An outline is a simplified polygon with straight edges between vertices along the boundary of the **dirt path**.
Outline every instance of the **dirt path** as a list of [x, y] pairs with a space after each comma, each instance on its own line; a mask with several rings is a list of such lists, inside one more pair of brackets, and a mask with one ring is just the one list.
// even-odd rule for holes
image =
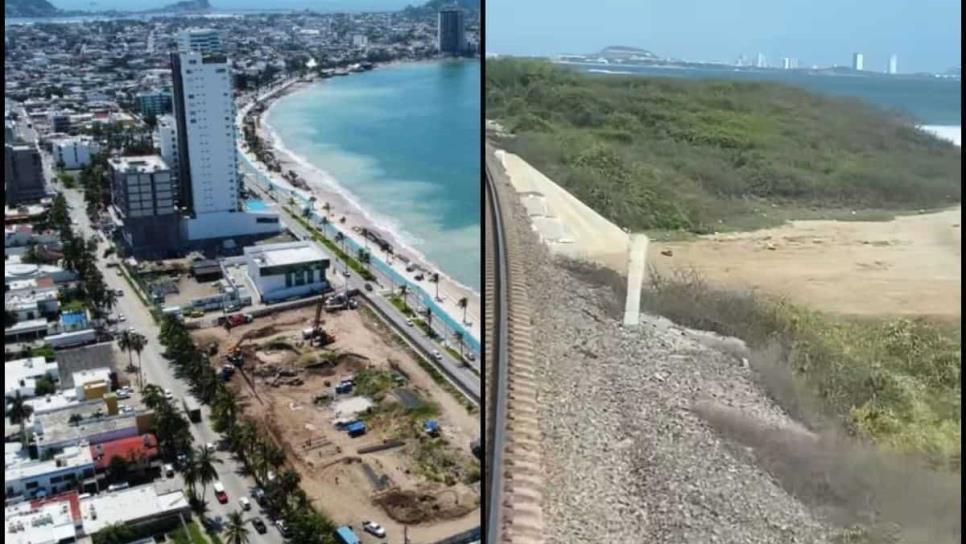
[[[961, 206], [947, 211], [901, 217], [885, 222], [797, 221], [776, 228], [751, 232], [712, 235], [685, 242], [652, 242], [648, 262], [663, 274], [676, 269], [693, 269], [712, 282], [722, 286], [754, 289], [822, 310], [851, 315], [923, 315], [946, 319], [960, 318], [961, 272]], [[661, 255], [671, 249], [672, 256]]]

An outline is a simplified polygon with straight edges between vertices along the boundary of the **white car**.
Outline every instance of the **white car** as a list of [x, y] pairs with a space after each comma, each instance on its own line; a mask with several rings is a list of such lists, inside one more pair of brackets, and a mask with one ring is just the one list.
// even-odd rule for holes
[[409, 326], [413, 326], [413, 320], [408, 318], [407, 317], [406, 324]]
[[214, 453], [217, 449], [215, 444], [210, 442], [206, 444], [206, 448], [208, 452]]
[[163, 470], [166, 477], [173, 477], [175, 472], [174, 466], [172, 464], [168, 463], [163, 465]]
[[363, 521], [362, 524], [364, 531], [369, 533], [379, 538], [384, 538], [386, 535], [386, 530], [377, 523], [370, 521]]
[[117, 316], [118, 321], [122, 322], [126, 320], [126, 317], [123, 315], [125, 314], [118, 314], [118, 318]]
[[164, 394], [165, 397], [168, 401], [172, 401], [174, 398], [173, 392], [169, 389], [165, 389]]
[[433, 358], [437, 361], [441, 361], [442, 357], [441, 353], [437, 350], [433, 350], [432, 354]]
[[246, 511], [251, 509], [251, 504], [250, 500], [246, 497], [241, 497], [238, 501], [240, 506], [242, 510]]

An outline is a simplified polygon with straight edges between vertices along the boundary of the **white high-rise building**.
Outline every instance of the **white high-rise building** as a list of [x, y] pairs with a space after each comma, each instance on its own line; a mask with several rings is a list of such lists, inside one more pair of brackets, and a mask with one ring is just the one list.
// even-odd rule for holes
[[852, 68], [857, 71], [862, 71], [864, 64], [864, 58], [862, 53], [855, 52], [853, 56]]
[[764, 54], [762, 53], [758, 53], [756, 61], [756, 67], [759, 68], [766, 68], [767, 66], [766, 58]]
[[194, 51], [204, 54], [211, 54], [221, 52], [221, 42], [219, 34], [214, 29], [190, 29], [180, 33], [178, 37], [178, 52], [183, 53]]
[[208, 31], [190, 30], [179, 36], [179, 43], [183, 50], [172, 54], [173, 108], [177, 147], [171, 152], [177, 155], [177, 183], [179, 190], [179, 208], [185, 218], [182, 225], [182, 239], [187, 242], [244, 236], [277, 233], [280, 228], [277, 211], [263, 205], [252, 211], [243, 210], [240, 200], [236, 144], [235, 107], [229, 59], [220, 51], [218, 35]]
[[897, 74], [898, 62], [898, 58], [896, 54], [890, 56], [888, 68], [888, 74]]
[[788, 70], [792, 68], [793, 63], [792, 59], [788, 57], [784, 57], [782, 63], [783, 68], [784, 70]]
[[158, 116], [156, 130], [154, 134], [154, 143], [164, 161], [171, 167], [173, 173], [176, 173], [179, 167], [177, 148], [177, 131], [174, 117], [169, 115]]

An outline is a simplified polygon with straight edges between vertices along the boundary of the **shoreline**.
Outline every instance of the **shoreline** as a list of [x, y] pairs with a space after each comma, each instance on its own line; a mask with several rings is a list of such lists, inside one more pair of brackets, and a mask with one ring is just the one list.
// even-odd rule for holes
[[[461, 323], [477, 342], [481, 341], [481, 293], [449, 275], [412, 245], [412, 236], [391, 217], [380, 214], [372, 210], [333, 175], [286, 147], [275, 129], [267, 119], [278, 99], [307, 89], [316, 84], [324, 83], [325, 79], [314, 79], [310, 81], [292, 80], [283, 87], [269, 91], [259, 100], [265, 109], [256, 120], [256, 133], [272, 150], [284, 173], [294, 171], [310, 188], [309, 194], [316, 198], [315, 212], [321, 215], [325, 215], [333, 225], [341, 225], [346, 236], [353, 238], [358, 244], [370, 244], [358, 231], [364, 228], [376, 233], [393, 245], [393, 258], [385, 259], [385, 254], [374, 248], [373, 258], [379, 258], [396, 272], [435, 298], [436, 285], [428, 280], [432, 273], [439, 273], [439, 298], [435, 301], [453, 321]], [[307, 192], [294, 186], [280, 174], [272, 174], [250, 153], [238, 148], [259, 171], [284, 185], [302, 193]], [[400, 256], [424, 269], [425, 278], [421, 281], [414, 279], [420, 269], [409, 272], [400, 260]], [[375, 64], [373, 69], [388, 66], [440, 61], [431, 58], [414, 61], [395, 61]], [[241, 123], [256, 101], [252, 101], [239, 109], [237, 121]], [[463, 321], [463, 310], [457, 307], [457, 300], [467, 297], [466, 322]], [[330, 206], [327, 213], [323, 207], [326, 202]]]

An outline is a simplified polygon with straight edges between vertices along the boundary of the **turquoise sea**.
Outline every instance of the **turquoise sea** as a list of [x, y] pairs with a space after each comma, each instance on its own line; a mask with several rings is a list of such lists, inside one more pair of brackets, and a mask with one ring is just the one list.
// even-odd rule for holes
[[480, 160], [481, 139], [480, 104], [481, 65], [478, 61], [461, 60], [396, 64], [366, 72], [329, 79], [277, 100], [269, 112], [267, 122], [286, 148], [333, 177], [339, 185], [380, 224], [456, 280], [476, 290], [480, 290], [481, 207]]
[[868, 73], [859, 75], [823, 72], [808, 70], [772, 70], [736, 69], [724, 67], [642, 66], [609, 65], [593, 63], [571, 64], [576, 69], [593, 73], [705, 79], [730, 79], [750, 81], [771, 81], [804, 88], [811, 91], [836, 96], [858, 98], [884, 109], [901, 111], [920, 124], [931, 125], [959, 126], [961, 117], [961, 81], [957, 79], [944, 79], [926, 76], [874, 74]]

